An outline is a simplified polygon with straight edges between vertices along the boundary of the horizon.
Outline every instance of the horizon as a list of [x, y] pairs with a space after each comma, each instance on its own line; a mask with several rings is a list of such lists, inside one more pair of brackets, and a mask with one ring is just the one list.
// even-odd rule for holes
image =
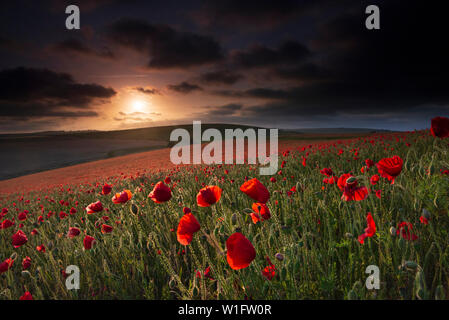
[[[186, 123], [179, 124], [171, 125], [153, 126], [122, 129], [100, 130], [93, 129], [75, 130], [51, 130], [14, 132], [0, 132], [0, 135], [14, 135], [29, 134], [52, 133], [58, 133], [58, 132], [71, 134], [70, 133], [97, 132], [112, 132], [134, 130], [157, 128], [172, 127], [177, 127], [192, 126], [192, 124]], [[279, 130], [284, 131], [292, 130], [296, 131], [303, 130], [307, 131], [310, 130], [327, 130], [331, 129], [340, 130], [361, 130], [365, 131], [371, 130], [375, 130], [391, 132], [421, 131], [425, 130], [429, 130], [429, 128], [418, 129], [408, 130], [394, 130], [381, 128], [377, 128], [367, 127], [365, 128], [359, 127], [304, 127], [302, 128], [278, 128]], [[205, 122], [204, 124], [202, 121], [201, 125], [219, 125], [242, 126], [250, 128], [257, 128], [268, 129], [271, 127], [264, 126], [248, 125], [237, 123], [219, 123], [215, 122], [211, 123]]]

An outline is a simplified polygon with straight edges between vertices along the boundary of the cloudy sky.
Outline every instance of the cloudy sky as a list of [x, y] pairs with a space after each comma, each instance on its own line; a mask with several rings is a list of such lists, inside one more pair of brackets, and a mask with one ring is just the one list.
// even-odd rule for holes
[[[427, 128], [433, 116], [449, 116], [449, 47], [446, 11], [438, 7], [438, 1], [285, 0], [281, 1], [252, 0], [192, 1], [168, 0], [158, 1], [121, 0], [49, 1], [16, 1], [0, 4], [0, 132], [25, 132], [47, 130], [107, 130], [187, 123], [193, 121], [250, 124], [282, 128], [327, 127], [361, 127], [409, 130]], [[81, 30], [66, 30], [65, 6], [77, 3], [81, 12]], [[365, 7], [373, 3], [380, 7], [381, 30], [365, 29]]]

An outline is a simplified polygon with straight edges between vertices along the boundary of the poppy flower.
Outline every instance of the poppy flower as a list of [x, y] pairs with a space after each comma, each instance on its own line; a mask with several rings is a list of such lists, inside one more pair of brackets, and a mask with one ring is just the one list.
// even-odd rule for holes
[[394, 183], [395, 178], [401, 173], [403, 165], [403, 160], [398, 156], [394, 156], [391, 158], [385, 158], [380, 160], [376, 165], [378, 169], [379, 174], [383, 177], [388, 179], [392, 183]]
[[44, 245], [42, 244], [36, 247], [37, 251], [42, 252], [44, 252], [45, 254], [46, 250], [46, 249]]
[[18, 220], [23, 221], [27, 219], [27, 215], [26, 212], [21, 212], [20, 214], [19, 212], [18, 219]]
[[202, 188], [197, 195], [197, 202], [198, 206], [203, 207], [208, 207], [218, 202], [221, 197], [222, 191], [222, 189], [217, 186], [207, 186], [203, 188]]
[[183, 245], [189, 245], [193, 238], [193, 234], [200, 230], [200, 225], [197, 220], [192, 213], [186, 213], [180, 220], [177, 230], [177, 241]]
[[367, 237], [371, 237], [375, 234], [376, 230], [376, 228], [374, 220], [370, 212], [369, 212], [366, 218], [367, 224], [367, 228], [365, 228], [364, 233], [358, 237], [358, 241], [362, 244], [364, 243], [364, 239]]
[[107, 233], [111, 233], [113, 231], [113, 227], [109, 225], [103, 224], [101, 228], [101, 232], [104, 234]]
[[33, 298], [30, 292], [28, 291], [27, 290], [24, 294], [24, 295], [21, 296], [19, 300], [33, 300]]
[[227, 254], [227, 261], [230, 266], [233, 270], [237, 270], [245, 268], [249, 266], [254, 259], [256, 255], [256, 251], [251, 243], [242, 233], [236, 232], [229, 237], [226, 242]]
[[369, 170], [370, 167], [371, 168], [375, 164], [373, 160], [369, 159], [367, 159], [366, 158], [365, 163]]
[[376, 185], [378, 182], [380, 178], [378, 174], [374, 174], [376, 175], [371, 176], [370, 180], [370, 184], [372, 185]]
[[102, 192], [100, 192], [104, 195], [108, 195], [112, 190], [112, 186], [107, 184], [105, 184], [102, 188]]
[[17, 248], [25, 244], [28, 240], [27, 236], [26, 235], [22, 230], [18, 230], [12, 237], [12, 246], [13, 244], [14, 248]]
[[73, 238], [79, 235], [80, 233], [80, 229], [75, 227], [69, 227], [69, 230], [67, 236], [69, 238]]
[[184, 207], [183, 210], [183, 214], [187, 214], [191, 212], [191, 209], [188, 207]]
[[270, 196], [269, 192], [265, 186], [256, 178], [254, 178], [242, 184], [240, 188], [240, 190], [253, 199], [260, 203], [266, 203], [268, 200]]
[[14, 222], [8, 219], [4, 220], [0, 225], [0, 229], [6, 229], [14, 225]]
[[159, 181], [154, 187], [152, 191], [150, 193], [148, 197], [152, 199], [155, 203], [162, 203], [170, 200], [172, 196], [171, 189], [167, 186], [161, 181]]
[[115, 204], [125, 203], [129, 200], [132, 199], [132, 193], [129, 191], [131, 190], [125, 190], [120, 193], [116, 193], [114, 197], [112, 198], [112, 202]]
[[340, 190], [343, 191], [342, 199], [346, 201], [361, 201], [367, 198], [368, 194], [368, 190], [365, 186], [360, 187], [356, 187], [358, 183], [355, 177], [350, 174], [343, 174], [338, 180], [337, 184]]
[[[211, 280], [215, 280], [214, 279], [210, 274], [211, 269], [209, 265], [205, 270], [203, 274], [205, 278], [207, 278]], [[199, 271], [196, 272], [196, 277], [200, 279], [202, 278], [201, 272]]]
[[429, 224], [428, 223], [428, 219], [423, 216], [420, 217], [420, 222], [425, 225]]
[[0, 263], [0, 274], [1, 274], [9, 270], [12, 266], [14, 262], [15, 261], [10, 258], [9, 258], [4, 261], [5, 262]]
[[276, 269], [274, 264], [272, 264], [272, 263], [268, 256], [266, 257], [268, 264], [269, 265], [262, 270], [262, 274], [266, 279], [271, 281], [274, 276], [275, 276]]
[[171, 179], [168, 175], [164, 180], [165, 185], [166, 184], [170, 184], [171, 183]]
[[84, 239], [83, 240], [84, 249], [87, 250], [91, 249], [93, 245], [95, 242], [95, 238], [91, 237], [93, 236], [86, 235]]
[[86, 208], [86, 210], [87, 214], [91, 214], [95, 213], [100, 212], [103, 210], [103, 206], [101, 202], [99, 201], [97, 201], [97, 202], [89, 204]]
[[431, 134], [436, 137], [443, 138], [449, 137], [449, 118], [443, 117], [436, 117], [431, 120]]
[[333, 172], [331, 168], [324, 168], [320, 170], [320, 173], [329, 177], [333, 175]]
[[419, 238], [414, 234], [412, 233], [413, 227], [411, 223], [407, 222], [402, 222], [398, 224], [398, 225], [396, 233], [397, 235], [401, 235], [405, 240], [416, 240]]
[[27, 256], [23, 259], [22, 264], [23, 270], [27, 270], [31, 265], [31, 258]]
[[263, 220], [267, 220], [271, 218], [271, 215], [269, 209], [266, 204], [262, 203], [253, 203], [252, 208], [253, 212], [251, 214], [252, 219], [255, 224], [259, 222], [262, 217]]
[[378, 197], [380, 200], [382, 197], [382, 191], [381, 190], [377, 190], [375, 194], [377, 198]]

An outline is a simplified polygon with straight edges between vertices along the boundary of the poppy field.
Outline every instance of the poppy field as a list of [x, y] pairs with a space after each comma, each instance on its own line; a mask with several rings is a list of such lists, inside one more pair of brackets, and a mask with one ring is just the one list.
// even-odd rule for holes
[[[92, 182], [6, 196], [0, 203], [0, 299], [238, 299], [449, 299], [449, 123], [447, 118], [435, 118], [431, 130], [373, 135], [354, 139], [312, 144], [287, 150], [279, 154], [279, 170], [275, 176], [259, 176], [257, 165], [174, 166], [170, 169], [128, 175], [122, 174]], [[79, 290], [68, 290], [66, 269], [70, 264], [80, 268]], [[378, 266], [380, 282], [379, 289], [367, 289], [367, 266]]]

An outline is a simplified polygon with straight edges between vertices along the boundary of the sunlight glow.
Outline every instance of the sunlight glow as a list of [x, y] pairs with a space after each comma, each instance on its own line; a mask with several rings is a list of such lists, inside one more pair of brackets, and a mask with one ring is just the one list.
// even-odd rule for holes
[[140, 100], [134, 100], [131, 105], [133, 113], [134, 112], [144, 112], [146, 107], [146, 103], [144, 101]]

